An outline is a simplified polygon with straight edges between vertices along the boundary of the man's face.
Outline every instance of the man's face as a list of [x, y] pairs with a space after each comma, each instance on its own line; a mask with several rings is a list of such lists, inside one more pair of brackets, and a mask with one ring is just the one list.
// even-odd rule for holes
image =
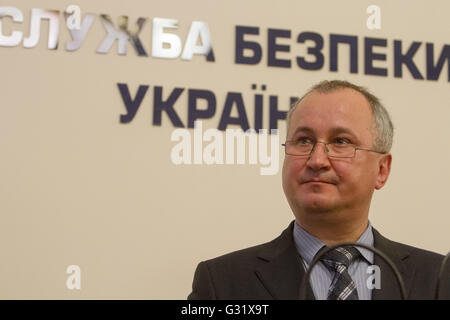
[[[368, 212], [373, 191], [382, 187], [386, 181], [390, 170], [391, 154], [383, 155], [372, 152], [357, 150], [354, 158], [328, 158], [324, 144], [318, 143], [310, 157], [285, 156], [282, 175], [284, 192], [295, 215], [313, 212], [344, 212], [349, 209]], [[291, 117], [287, 140], [294, 140], [304, 137], [314, 141], [331, 142], [344, 139], [350, 143], [363, 148], [373, 149], [373, 139], [372, 114], [369, 103], [363, 95], [356, 91], [346, 88], [326, 93], [312, 92], [305, 97], [297, 107]]]

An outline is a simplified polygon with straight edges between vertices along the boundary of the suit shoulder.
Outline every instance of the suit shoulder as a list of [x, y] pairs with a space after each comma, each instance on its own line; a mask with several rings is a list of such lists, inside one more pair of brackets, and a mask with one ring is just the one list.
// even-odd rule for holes
[[409, 258], [415, 262], [420, 265], [426, 266], [427, 264], [430, 266], [435, 266], [440, 264], [444, 258], [444, 256], [438, 253], [428, 250], [397, 242], [390, 240], [388, 240], [392, 245], [399, 252], [406, 252], [409, 254]]
[[272, 241], [231, 252], [214, 258], [202, 261], [198, 266], [195, 273], [193, 285], [193, 290], [189, 298], [194, 299], [207, 299], [211, 298], [218, 299], [249, 299], [250, 296], [254, 299], [264, 299], [268, 298], [268, 293], [264, 289], [255, 272], [255, 268], [264, 263], [265, 258], [276, 249], [280, 248], [280, 243], [284, 243], [278, 237]]
[[271, 241], [253, 246], [246, 248], [230, 252], [216, 257], [205, 261], [207, 263], [210, 265], [225, 264], [233, 264], [237, 263], [241, 264], [246, 261], [253, 261], [257, 257], [263, 252], [275, 246], [278, 238]]
[[277, 237], [270, 241], [260, 244], [227, 253], [205, 261], [210, 266], [222, 265], [226, 264], [230, 265], [238, 263], [241, 264], [245, 262], [254, 262], [257, 257], [266, 260], [270, 259], [274, 255], [276, 255], [283, 251], [293, 243], [292, 234], [295, 220], [290, 223]]
[[438, 253], [420, 248], [415, 247], [408, 245], [403, 245], [409, 250], [410, 254], [410, 257], [416, 264], [421, 266], [424, 268], [430, 268], [430, 267], [434, 269], [438, 268], [442, 262], [444, 258], [444, 256]]

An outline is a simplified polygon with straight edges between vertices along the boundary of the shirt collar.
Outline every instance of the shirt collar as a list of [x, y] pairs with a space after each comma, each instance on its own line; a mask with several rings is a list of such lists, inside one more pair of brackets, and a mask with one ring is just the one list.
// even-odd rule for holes
[[[326, 245], [322, 241], [310, 234], [296, 223], [294, 223], [293, 238], [298, 252], [306, 263], [309, 265], [312, 261], [314, 257], [321, 248]], [[374, 241], [371, 223], [369, 221], [368, 226], [364, 232], [360, 237], [357, 242], [364, 245], [373, 247]], [[366, 249], [361, 247], [355, 247], [369, 264], [373, 264], [374, 259], [374, 255], [372, 251]]]

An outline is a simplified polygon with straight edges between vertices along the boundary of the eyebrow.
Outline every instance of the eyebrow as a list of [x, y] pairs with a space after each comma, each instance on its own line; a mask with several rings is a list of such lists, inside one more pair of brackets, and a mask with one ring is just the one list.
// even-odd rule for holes
[[[347, 128], [337, 126], [339, 127], [333, 127], [329, 130], [330, 132], [330, 134], [335, 135], [343, 133], [349, 134], [350, 135], [357, 140], [359, 140], [355, 134], [354, 135], [353, 131]], [[315, 133], [314, 129], [311, 128], [306, 126], [300, 126], [294, 131], [293, 136], [300, 132], [304, 132], [312, 134], [316, 134]]]

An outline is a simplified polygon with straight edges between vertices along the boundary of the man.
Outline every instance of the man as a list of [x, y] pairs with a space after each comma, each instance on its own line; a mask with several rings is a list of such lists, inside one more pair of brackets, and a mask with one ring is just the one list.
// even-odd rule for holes
[[[340, 247], [327, 253], [321, 252], [328, 246], [351, 242], [377, 248], [392, 261], [402, 277], [408, 299], [433, 299], [441, 262], [443, 258], [441, 255], [388, 240], [372, 227], [368, 219], [369, 210], [373, 192], [383, 187], [389, 176], [392, 158], [390, 152], [393, 136], [393, 125], [386, 110], [376, 97], [363, 88], [344, 81], [323, 81], [312, 88], [290, 110], [287, 117], [287, 135], [282, 176], [284, 193], [296, 218], [279, 237], [267, 243], [228, 254], [199, 264], [194, 275], [193, 290], [187, 299], [293, 299], [304, 298], [299, 291], [301, 282], [315, 256], [322, 253], [322, 259], [313, 267], [306, 291], [306, 299], [401, 299], [401, 294], [393, 271], [383, 259], [363, 247], [354, 246]], [[442, 297], [450, 298], [450, 291], [446, 286]]]

